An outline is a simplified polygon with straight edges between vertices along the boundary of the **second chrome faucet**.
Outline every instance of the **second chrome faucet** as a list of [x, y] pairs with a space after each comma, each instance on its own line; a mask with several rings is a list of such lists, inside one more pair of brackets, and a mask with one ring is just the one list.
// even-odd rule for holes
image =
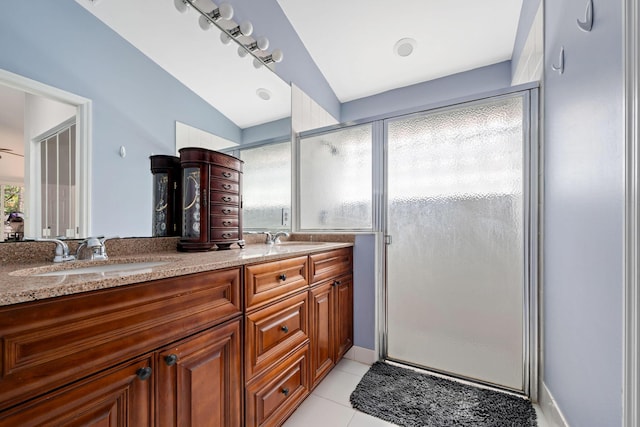
[[271, 245], [281, 243], [280, 238], [281, 237], [289, 237], [289, 233], [283, 231], [279, 231], [275, 233], [272, 233], [268, 231], [266, 231], [262, 233], [266, 235], [265, 245], [266, 244]]

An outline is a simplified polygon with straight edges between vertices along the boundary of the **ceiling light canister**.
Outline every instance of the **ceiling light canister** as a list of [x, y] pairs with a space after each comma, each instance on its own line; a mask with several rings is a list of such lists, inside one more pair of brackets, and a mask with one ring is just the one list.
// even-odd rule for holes
[[406, 57], [412, 54], [412, 53], [416, 47], [417, 43], [415, 39], [409, 38], [402, 38], [395, 43], [394, 48], [394, 53], [401, 57]]
[[260, 88], [256, 90], [256, 95], [261, 99], [266, 101], [270, 100], [272, 96], [271, 92], [267, 89], [264, 88]]

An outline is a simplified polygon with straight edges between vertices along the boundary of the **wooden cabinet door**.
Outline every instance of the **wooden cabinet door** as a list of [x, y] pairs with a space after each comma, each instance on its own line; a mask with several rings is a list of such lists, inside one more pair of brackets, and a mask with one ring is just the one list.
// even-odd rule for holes
[[103, 373], [88, 378], [72, 385], [31, 400], [14, 408], [0, 413], [0, 427], [54, 426], [115, 427], [141, 426], [153, 426], [153, 389], [154, 377], [152, 369], [152, 358], [148, 356], [109, 370]]
[[335, 360], [336, 362], [343, 357], [346, 352], [350, 349], [353, 344], [353, 280], [351, 274], [346, 276], [342, 276], [333, 281], [335, 296]]
[[315, 287], [310, 290], [310, 325], [311, 355], [310, 359], [311, 363], [311, 388], [315, 387], [320, 380], [331, 370], [334, 365], [334, 343], [335, 339], [334, 326], [334, 301], [333, 282], [326, 282]]
[[158, 367], [156, 413], [158, 426], [199, 427], [238, 427], [242, 425], [242, 392], [243, 388], [241, 370], [241, 320], [237, 319], [213, 328], [168, 347], [156, 353], [156, 362]]

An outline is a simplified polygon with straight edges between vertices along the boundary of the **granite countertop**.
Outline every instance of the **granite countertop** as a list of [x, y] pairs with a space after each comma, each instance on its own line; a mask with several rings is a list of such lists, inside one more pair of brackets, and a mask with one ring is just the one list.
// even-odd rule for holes
[[[138, 253], [134, 255], [110, 255], [108, 261], [73, 261], [68, 263], [36, 262], [23, 262], [3, 263], [0, 267], [0, 306], [8, 305], [79, 293], [189, 274], [226, 268], [302, 255], [334, 249], [353, 246], [353, 242], [324, 242], [290, 241], [280, 245], [249, 244], [243, 249], [233, 249], [221, 251], [197, 252], [186, 252], [168, 251]], [[109, 264], [124, 264], [142, 262], [165, 263], [161, 265], [149, 266], [142, 266], [138, 269], [80, 274], [65, 274], [53, 276], [36, 276], [35, 274]]]

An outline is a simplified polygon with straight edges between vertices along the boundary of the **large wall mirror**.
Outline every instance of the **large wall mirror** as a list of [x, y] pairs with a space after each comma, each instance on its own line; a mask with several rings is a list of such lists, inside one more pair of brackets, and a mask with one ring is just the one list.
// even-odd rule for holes
[[[74, 132], [77, 153], [66, 147], [54, 155], [76, 159], [77, 173], [62, 183], [79, 186], [78, 194], [72, 206], [56, 210], [74, 210], [77, 214], [76, 224], [48, 230], [41, 217], [49, 202], [42, 203], [42, 191], [30, 183], [22, 195], [21, 216], [25, 216], [24, 235], [28, 237], [51, 237], [82, 238], [94, 233], [124, 236], [151, 236], [151, 175], [147, 156], [154, 154], [175, 154], [178, 123], [195, 128], [204, 128], [202, 111], [196, 113], [192, 121], [189, 109], [174, 104], [160, 110], [150, 119], [150, 112], [125, 105], [116, 112], [103, 98], [109, 89], [137, 91], [126, 71], [125, 62], [131, 60], [132, 51], [103, 53], [94, 48], [87, 56], [110, 62], [109, 66], [123, 69], [122, 73], [110, 72], [109, 83], [94, 76], [75, 75], [74, 65], [56, 64], [53, 74], [62, 84], [46, 85], [3, 70], [2, 62], [14, 65], [27, 76], [48, 76], [17, 56], [0, 62], [0, 87], [43, 99], [43, 103], [59, 103], [64, 117], [51, 117], [57, 123], [34, 135], [11, 138], [15, 145], [3, 136], [0, 145], [0, 181], [3, 187], [24, 187], [37, 167], [42, 171], [42, 143], [33, 140], [51, 134], [64, 141]], [[240, 146], [287, 139], [291, 136], [291, 88], [267, 67], [254, 68], [250, 56], [238, 54], [239, 44], [221, 44], [218, 31], [213, 27], [204, 32], [198, 23], [198, 14], [192, 10], [182, 14], [177, 11], [172, 0], [102, 1], [76, 0], [76, 4], [59, 5], [69, 17], [69, 27], [75, 22], [87, 31], [109, 39], [108, 45], [119, 46], [124, 43], [115, 40], [112, 29], [139, 51], [135, 55], [145, 55], [227, 118], [222, 127], [210, 126], [206, 131]], [[170, 128], [174, 141], [171, 147], [163, 141], [156, 144], [153, 136], [142, 128], [146, 123], [158, 123], [165, 135]], [[31, 45], [40, 54], [52, 44], [44, 33], [32, 36]], [[130, 132], [122, 138], [111, 138], [111, 134], [119, 129], [118, 119], [139, 133]], [[84, 98], [56, 87], [75, 87], [79, 79], [80, 94], [95, 94]], [[118, 146], [127, 143], [127, 159], [121, 159], [117, 154]], [[129, 191], [120, 195], [104, 189], [126, 186]], [[24, 4], [15, 10], [30, 12], [35, 6]], [[150, 82], [145, 92], [163, 91], [166, 87], [152, 87]], [[101, 124], [107, 112], [118, 120]], [[213, 4], [203, 0], [198, 3], [213, 10]], [[90, 20], [79, 4], [96, 17]], [[15, 26], [18, 41], [25, 35]], [[5, 25], [6, 33], [11, 35], [12, 25]], [[23, 169], [22, 182], [16, 170]], [[9, 111], [8, 104], [3, 102], [3, 111]], [[92, 143], [92, 127], [97, 133]], [[97, 89], [85, 88], [94, 83]], [[81, 68], [87, 65], [79, 58]], [[0, 118], [0, 127], [7, 120]], [[17, 15], [12, 21], [21, 21]]]

